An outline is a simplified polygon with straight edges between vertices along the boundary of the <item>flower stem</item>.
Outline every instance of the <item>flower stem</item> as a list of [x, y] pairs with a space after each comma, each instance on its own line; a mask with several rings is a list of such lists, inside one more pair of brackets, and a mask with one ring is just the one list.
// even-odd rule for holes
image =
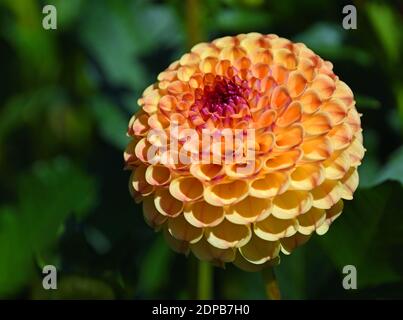
[[212, 298], [212, 284], [213, 272], [211, 264], [208, 262], [203, 261], [199, 261], [198, 278], [198, 299], [203, 300], [208, 300]]
[[281, 296], [280, 291], [275, 275], [273, 267], [269, 267], [263, 270], [262, 269], [262, 274], [265, 284], [265, 289], [267, 298], [271, 300], [281, 300]]

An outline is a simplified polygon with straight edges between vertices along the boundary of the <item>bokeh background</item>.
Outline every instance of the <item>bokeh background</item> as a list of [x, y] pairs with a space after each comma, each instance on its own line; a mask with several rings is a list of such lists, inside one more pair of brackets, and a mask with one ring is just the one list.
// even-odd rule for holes
[[[333, 62], [336, 74], [353, 89], [362, 118], [367, 153], [360, 171], [361, 183], [353, 201], [346, 202], [345, 211], [324, 237], [316, 236], [290, 256], [284, 256], [276, 271], [283, 297], [291, 299], [320, 299], [403, 298], [403, 45], [403, 4], [397, 1], [247, 0], [173, 0], [169, 1], [125, 0], [108, 1], [82, 0], [0, 0], [0, 297], [30, 299], [78, 298], [107, 298], [130, 299], [169, 298], [177, 299], [194, 298], [197, 290], [197, 263], [193, 257], [186, 258], [170, 251], [159, 234], [155, 234], [143, 221], [141, 207], [135, 204], [128, 192], [128, 173], [123, 170], [122, 153], [127, 142], [125, 134], [129, 118], [137, 109], [136, 101], [145, 87], [152, 83], [160, 72], [197, 42], [222, 36], [254, 31], [277, 34], [306, 44], [324, 58]], [[215, 268], [213, 297], [223, 299], [265, 299], [261, 274], [245, 273], [230, 265], [224, 270]], [[53, 263], [58, 269], [58, 291], [42, 289], [42, 266]], [[344, 265], [355, 265], [358, 273], [358, 289], [347, 291], [342, 288], [342, 270]], [[358, 13], [358, 30], [343, 30], [342, 7], [354, 3]], [[45, 4], [57, 5], [57, 30], [44, 30], [42, 9]]]

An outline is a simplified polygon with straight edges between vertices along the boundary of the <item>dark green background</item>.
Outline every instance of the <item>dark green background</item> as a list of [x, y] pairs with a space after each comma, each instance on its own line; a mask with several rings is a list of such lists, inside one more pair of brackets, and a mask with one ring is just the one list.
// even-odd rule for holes
[[[173, 253], [166, 246], [160, 234], [156, 234], [144, 223], [140, 206], [135, 205], [128, 192], [129, 173], [123, 170], [122, 152], [127, 142], [125, 134], [129, 118], [137, 108], [136, 101], [143, 89], [154, 81], [158, 73], [187, 50], [192, 43], [221, 36], [253, 31], [272, 33], [305, 43], [324, 58], [333, 62], [335, 73], [353, 89], [362, 118], [367, 153], [360, 169], [361, 184], [353, 200], [346, 203], [345, 211], [324, 237], [315, 236], [290, 256], [282, 256], [282, 262], [276, 269], [283, 297], [295, 299], [364, 298], [403, 298], [403, 88], [402, 4], [394, 1], [278, 1], [248, 0], [168, 1], [0, 0], [0, 298], [193, 298], [196, 291], [196, 261]], [[265, 298], [261, 274], [245, 273], [229, 265], [226, 270], [214, 269], [214, 298]], [[58, 291], [42, 290], [42, 266], [53, 263], [59, 270]], [[48, 3], [56, 5], [58, 12], [58, 30], [42, 29], [42, 7]], [[351, 264], [356, 265], [358, 273], [358, 290], [345, 291], [342, 286], [342, 267]], [[358, 12], [358, 30], [342, 29], [342, 6], [353, 3]]]

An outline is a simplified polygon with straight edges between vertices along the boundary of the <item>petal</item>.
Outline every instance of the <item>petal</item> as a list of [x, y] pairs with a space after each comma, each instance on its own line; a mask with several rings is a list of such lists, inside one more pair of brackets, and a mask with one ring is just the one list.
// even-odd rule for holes
[[309, 115], [303, 115], [302, 119], [302, 123], [304, 130], [307, 135], [315, 136], [318, 135], [322, 135], [328, 132], [332, 129], [330, 117], [325, 113], [321, 112], [317, 112], [317, 113]]
[[326, 233], [328, 231], [329, 227], [333, 221], [339, 217], [343, 210], [344, 204], [342, 200], [339, 200], [336, 204], [331, 207], [330, 209], [326, 210], [326, 218], [324, 222], [316, 231], [317, 234], [322, 235]]
[[262, 199], [273, 197], [284, 192], [288, 189], [289, 182], [289, 178], [288, 174], [281, 172], [275, 172], [267, 174], [264, 178], [260, 178], [253, 181], [250, 186], [250, 194], [255, 197], [260, 198], [264, 198]]
[[282, 86], [277, 86], [274, 90], [272, 95], [270, 104], [273, 109], [275, 110], [283, 108], [289, 105], [291, 101], [291, 97], [290, 97], [286, 88]]
[[323, 224], [326, 218], [326, 213], [324, 209], [320, 209], [313, 207], [309, 210], [309, 211], [299, 216], [298, 217], [298, 232], [305, 235], [309, 235]]
[[346, 106], [350, 106], [353, 103], [354, 99], [353, 93], [349, 87], [344, 82], [339, 80], [339, 81], [336, 82], [336, 88], [333, 94], [333, 97], [341, 99]]
[[170, 170], [166, 167], [157, 165], [152, 165], [148, 166], [146, 171], [145, 174], [145, 178], [147, 182], [151, 185], [156, 186], [160, 186], [169, 183], [171, 176]]
[[294, 124], [293, 126], [287, 128], [281, 129], [276, 130], [276, 147], [281, 150], [290, 149], [302, 143], [304, 134], [304, 131], [302, 126], [298, 124]]
[[267, 199], [256, 198], [251, 196], [249, 196], [241, 201], [229, 207], [225, 214], [226, 219], [235, 224], [247, 224], [256, 221], [259, 217], [266, 216], [270, 214], [271, 208], [271, 200]]
[[291, 219], [297, 216], [306, 212], [311, 208], [312, 204], [312, 196], [309, 192], [303, 191], [293, 190], [289, 190], [282, 194], [275, 197], [273, 201], [273, 205], [272, 214], [276, 217], [280, 219]]
[[152, 196], [148, 196], [143, 199], [143, 215], [145, 220], [147, 224], [155, 230], [158, 230], [163, 224], [167, 219], [167, 217], [163, 215], [160, 214], [157, 210], [154, 203], [154, 197]]
[[271, 241], [276, 241], [284, 237], [288, 237], [296, 233], [298, 228], [298, 221], [295, 219], [279, 219], [271, 215], [265, 219], [254, 224], [254, 232], [256, 235], [264, 240]]
[[350, 166], [350, 159], [349, 155], [347, 151], [335, 151], [331, 156], [331, 157], [323, 162], [323, 165], [325, 169], [325, 173], [326, 179], [333, 179], [331, 180], [341, 179], [346, 173], [349, 170]]
[[133, 189], [138, 192], [145, 196], [150, 194], [154, 191], [154, 187], [147, 183], [146, 179], [145, 178], [146, 166], [141, 165], [136, 168], [133, 172], [130, 179]]
[[264, 165], [265, 165], [266, 170], [273, 171], [281, 170], [293, 167], [297, 161], [301, 159], [302, 154], [300, 149], [295, 149], [291, 150], [275, 154], [274, 154], [267, 160], [266, 161]]
[[178, 177], [171, 181], [169, 187], [169, 191], [171, 195], [180, 201], [185, 202], [194, 201], [201, 198], [203, 195], [204, 188], [201, 182], [197, 178], [191, 177]]
[[317, 208], [328, 209], [340, 200], [341, 194], [341, 189], [340, 182], [336, 180], [325, 180], [321, 185], [311, 191], [313, 198], [313, 206]]
[[357, 168], [353, 167], [352, 167], [341, 180], [341, 197], [344, 199], [349, 200], [353, 199], [353, 194], [357, 188], [359, 183], [359, 178]]
[[161, 188], [156, 191], [154, 200], [155, 206], [160, 213], [166, 216], [172, 217], [176, 217], [177, 216], [183, 211], [183, 202], [180, 201], [176, 199], [170, 194], [169, 190], [164, 188], [164, 189]]
[[201, 202], [190, 203], [185, 206], [184, 211], [184, 216], [189, 223], [198, 228], [215, 226], [219, 224], [223, 221], [224, 217], [224, 212], [223, 207], [212, 206], [208, 203], [204, 201], [199, 201]]
[[288, 69], [291, 70], [295, 69], [297, 65], [297, 60], [295, 56], [291, 51], [287, 49], [282, 48], [278, 50], [274, 50], [274, 54], [273, 55], [275, 63], [276, 63], [283, 66]]
[[239, 251], [245, 259], [249, 262], [253, 264], [262, 264], [268, 261], [276, 258], [279, 254], [280, 246], [278, 241], [266, 241], [260, 238], [255, 235], [253, 235], [251, 240], [245, 245], [239, 249]]
[[304, 244], [309, 240], [310, 236], [311, 235], [304, 235], [300, 233], [297, 233], [290, 237], [280, 239], [281, 245], [281, 250], [284, 254], [288, 255], [289, 254], [296, 248]]
[[165, 223], [165, 226], [163, 230], [163, 235], [166, 242], [171, 249], [176, 252], [179, 253], [183, 254], [188, 255], [188, 254], [190, 250], [190, 243], [187, 241], [179, 240], [173, 237], [168, 230]]
[[252, 73], [256, 78], [261, 79], [265, 78], [269, 73], [270, 69], [268, 65], [263, 63], [258, 63], [252, 66]]
[[213, 205], [220, 206], [229, 205], [236, 202], [240, 201], [247, 196], [248, 192], [248, 186], [247, 182], [241, 180], [238, 180], [227, 183], [223, 183], [210, 186], [204, 189], [204, 197], [207, 202]]
[[362, 144], [361, 140], [359, 136], [355, 136], [353, 139], [352, 143], [350, 145], [346, 150], [350, 158], [350, 162], [351, 166], [358, 167], [361, 163], [361, 161], [364, 156], [365, 152], [365, 149]]
[[353, 134], [352, 130], [350, 126], [344, 123], [342, 123], [331, 130], [328, 135], [331, 140], [333, 148], [336, 150], [338, 150], [346, 148], [351, 142], [353, 138]]
[[216, 164], [201, 164], [195, 163], [197, 164], [192, 164], [190, 168], [190, 171], [192, 175], [200, 180], [206, 181], [210, 181], [218, 178], [221, 176], [223, 176], [224, 172], [223, 166]]
[[266, 268], [277, 266], [279, 265], [280, 261], [280, 257], [278, 256], [274, 258], [267, 261], [267, 262], [260, 264], [255, 264], [248, 261], [239, 253], [240, 254], [237, 254], [235, 259], [233, 262], [233, 264], [242, 270], [248, 272], [256, 272], [261, 271]]
[[313, 138], [304, 140], [301, 146], [304, 154], [303, 159], [307, 161], [315, 161], [324, 160], [330, 157], [333, 151], [332, 146], [331, 140], [326, 136], [321, 136]]
[[280, 127], [287, 127], [296, 122], [300, 120], [302, 115], [302, 104], [294, 100], [278, 118], [276, 122], [276, 125]]
[[222, 266], [226, 263], [232, 262], [235, 258], [235, 250], [232, 248], [224, 249], [220, 249], [213, 246], [206, 241], [204, 237], [201, 240], [194, 244], [190, 245], [191, 250], [196, 257], [201, 260], [211, 262], [216, 265]]
[[334, 82], [333, 79], [328, 76], [323, 74], [318, 74], [315, 78], [311, 84], [311, 88], [317, 92], [321, 100], [322, 99], [327, 99], [332, 95], [335, 90], [336, 87]]
[[329, 115], [333, 126], [340, 124], [346, 117], [347, 115], [347, 108], [346, 106], [341, 99], [340, 99], [333, 98], [323, 103], [321, 107], [321, 110]]
[[249, 241], [251, 237], [251, 231], [249, 225], [244, 225], [234, 224], [224, 219], [222, 223], [214, 227], [206, 228], [205, 231], [205, 235], [208, 242], [215, 247], [221, 249], [226, 249], [236, 247], [241, 247], [245, 245]]
[[305, 113], [310, 114], [318, 110], [322, 102], [318, 94], [314, 91], [310, 89], [304, 92], [298, 99], [301, 102], [303, 111]]
[[201, 239], [203, 235], [203, 229], [195, 227], [187, 222], [183, 215], [179, 215], [178, 217], [172, 218], [168, 218], [167, 227], [170, 234], [177, 240], [186, 241], [190, 243], [195, 243]]
[[315, 164], [303, 164], [295, 168], [291, 175], [291, 188], [298, 190], [311, 190], [319, 185], [323, 182], [325, 178], [325, 174], [324, 169], [321, 165]]
[[287, 83], [287, 87], [289, 91], [291, 97], [295, 98], [296, 97], [300, 95], [305, 89], [307, 84], [307, 80], [306, 80], [301, 72], [291, 72], [288, 78]]

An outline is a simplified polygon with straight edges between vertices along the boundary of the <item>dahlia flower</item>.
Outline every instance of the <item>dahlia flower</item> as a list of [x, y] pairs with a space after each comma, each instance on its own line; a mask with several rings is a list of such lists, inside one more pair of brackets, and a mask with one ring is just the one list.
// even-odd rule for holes
[[[231, 262], [243, 269], [253, 271], [278, 262], [279, 252], [289, 254], [298, 246], [306, 242], [314, 232], [322, 236], [343, 210], [343, 200], [351, 200], [359, 181], [357, 170], [364, 154], [361, 124], [351, 89], [333, 73], [331, 63], [322, 59], [301, 43], [295, 43], [272, 34], [249, 33], [198, 44], [159, 74], [157, 82], [146, 89], [138, 102], [141, 108], [130, 120], [127, 133], [132, 139], [124, 153], [125, 166], [132, 171], [128, 188], [136, 201], [142, 202], [145, 221], [156, 230], [162, 230], [168, 243], [175, 251], [187, 254], [191, 251], [197, 258], [221, 265]], [[200, 139], [206, 131], [218, 140]], [[226, 144], [225, 135], [235, 133]]]

